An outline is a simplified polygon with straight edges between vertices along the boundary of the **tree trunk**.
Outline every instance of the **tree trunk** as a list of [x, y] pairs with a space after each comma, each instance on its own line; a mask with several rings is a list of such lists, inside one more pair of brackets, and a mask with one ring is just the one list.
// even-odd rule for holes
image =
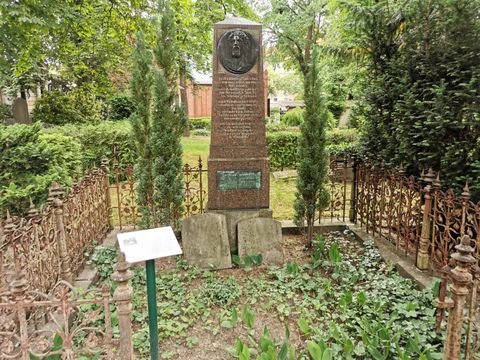
[[184, 109], [187, 119], [187, 124], [184, 130], [183, 135], [183, 136], [187, 137], [190, 136], [189, 121], [188, 107], [187, 86], [187, 82], [186, 69], [183, 65], [180, 68], [180, 74], [179, 78], [180, 84], [180, 97], [181, 103]]
[[314, 213], [313, 215], [307, 214], [307, 248], [310, 248], [312, 245], [313, 236], [314, 220]]

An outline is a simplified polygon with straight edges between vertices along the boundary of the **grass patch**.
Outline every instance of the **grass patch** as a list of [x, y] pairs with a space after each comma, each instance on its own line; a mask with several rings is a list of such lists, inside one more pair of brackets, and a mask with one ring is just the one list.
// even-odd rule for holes
[[187, 163], [193, 166], [196, 166], [199, 156], [202, 158], [204, 166], [205, 168], [207, 165], [207, 160], [209, 152], [210, 141], [210, 137], [192, 136], [188, 137], [183, 137], [181, 141], [183, 146], [183, 160], [184, 164]]

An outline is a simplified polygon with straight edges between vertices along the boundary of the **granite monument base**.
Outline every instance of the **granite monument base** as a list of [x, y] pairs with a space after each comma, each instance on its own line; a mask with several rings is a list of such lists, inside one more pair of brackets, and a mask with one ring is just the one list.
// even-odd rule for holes
[[267, 158], [220, 159], [211, 157], [208, 161], [208, 210], [224, 210], [265, 209], [269, 208], [269, 167]]

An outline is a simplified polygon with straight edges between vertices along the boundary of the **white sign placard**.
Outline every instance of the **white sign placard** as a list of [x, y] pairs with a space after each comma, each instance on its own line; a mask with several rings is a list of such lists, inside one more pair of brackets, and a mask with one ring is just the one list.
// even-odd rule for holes
[[164, 227], [137, 231], [117, 234], [117, 238], [119, 243], [120, 251], [124, 253], [127, 262], [132, 263], [160, 258], [182, 254], [182, 251], [173, 231], [169, 225], [168, 227]]

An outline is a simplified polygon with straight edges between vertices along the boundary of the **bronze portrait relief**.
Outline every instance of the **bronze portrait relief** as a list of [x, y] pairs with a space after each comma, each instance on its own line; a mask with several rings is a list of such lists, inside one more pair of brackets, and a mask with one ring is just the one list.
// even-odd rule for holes
[[222, 35], [218, 43], [217, 52], [221, 64], [226, 70], [234, 74], [243, 74], [249, 71], [255, 64], [257, 60], [259, 52], [259, 47], [256, 41], [250, 33], [240, 29], [236, 29], [227, 32]]

